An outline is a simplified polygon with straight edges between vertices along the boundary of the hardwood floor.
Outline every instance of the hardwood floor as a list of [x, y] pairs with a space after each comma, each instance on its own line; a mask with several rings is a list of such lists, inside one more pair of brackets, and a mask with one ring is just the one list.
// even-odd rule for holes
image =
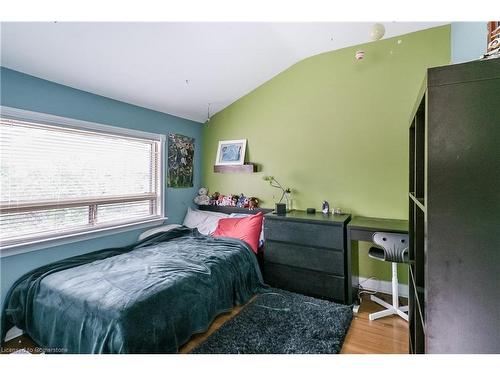
[[[408, 354], [409, 350], [408, 323], [398, 316], [386, 317], [372, 321], [369, 320], [369, 314], [377, 311], [381, 311], [384, 308], [370, 300], [368, 295], [365, 295], [361, 304], [358, 312], [353, 319], [342, 348], [341, 354]], [[387, 295], [378, 294], [376, 295], [390, 303], [391, 297]], [[401, 301], [406, 304], [406, 301]]]
[[[394, 316], [382, 318], [375, 321], [370, 321], [368, 315], [373, 312], [379, 311], [383, 308], [369, 300], [369, 296], [365, 296], [362, 302], [358, 313], [354, 317], [345, 340], [341, 353], [344, 354], [408, 354], [408, 323], [399, 317]], [[179, 349], [179, 353], [188, 353], [224, 324], [227, 321], [238, 314], [245, 306], [240, 306], [227, 313], [219, 315], [212, 323], [207, 332], [194, 335], [189, 342], [188, 342]], [[36, 345], [28, 336], [23, 335], [6, 343], [2, 349], [2, 353], [6, 353], [23, 348], [31, 352], [35, 352]], [[389, 301], [390, 296], [380, 295], [378, 296]]]

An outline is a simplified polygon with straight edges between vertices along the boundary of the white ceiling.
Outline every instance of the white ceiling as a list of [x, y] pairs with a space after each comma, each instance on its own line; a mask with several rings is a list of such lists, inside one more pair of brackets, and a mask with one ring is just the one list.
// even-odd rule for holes
[[[207, 119], [207, 103], [211, 103], [211, 114], [216, 113], [295, 63], [309, 56], [370, 41], [370, 29], [373, 23], [352, 23], [344, 22], [322, 23], [184, 23], [78, 22], [8, 23], [2, 22], [1, 27], [1, 65], [19, 71], [62, 84], [129, 103], [201, 122]], [[386, 30], [385, 38], [446, 24], [433, 22], [384, 22]]]

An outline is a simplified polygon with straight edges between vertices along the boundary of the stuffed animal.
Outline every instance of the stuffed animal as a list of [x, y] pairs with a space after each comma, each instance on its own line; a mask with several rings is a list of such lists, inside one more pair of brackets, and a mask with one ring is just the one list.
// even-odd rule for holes
[[251, 197], [250, 199], [249, 197], [249, 209], [254, 209], [259, 207], [259, 199], [255, 197]]
[[210, 198], [208, 195], [208, 189], [204, 187], [203, 187], [199, 189], [198, 194], [199, 195], [194, 198], [194, 203], [198, 205], [209, 205], [210, 203]]
[[[220, 203], [221, 201], [220, 205], [225, 206], [232, 206], [232, 196], [228, 195], [228, 196], [221, 195], [219, 198]], [[222, 196], [222, 200], [221, 198]]]
[[217, 201], [217, 205], [222, 206], [224, 205], [225, 199], [226, 198], [225, 195], [221, 194], [219, 194], [218, 197]]
[[231, 198], [231, 205], [236, 207], [238, 205], [239, 197], [238, 195], [232, 195]]
[[238, 199], [237, 207], [244, 208], [248, 207], [248, 198], [247, 198], [241, 193]]
[[210, 197], [210, 205], [217, 205], [218, 197], [219, 199], [219, 194], [218, 192], [214, 192]]

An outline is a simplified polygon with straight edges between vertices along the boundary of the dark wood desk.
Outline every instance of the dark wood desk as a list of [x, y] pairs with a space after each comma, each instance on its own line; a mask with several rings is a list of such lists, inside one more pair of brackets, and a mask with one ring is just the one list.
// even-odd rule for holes
[[352, 277], [352, 272], [351, 268], [352, 264], [352, 253], [352, 241], [363, 241], [372, 242], [373, 233], [378, 232], [408, 233], [408, 220], [387, 219], [355, 216], [351, 220], [347, 225], [347, 252], [346, 263], [347, 293], [346, 300], [347, 304], [352, 304], [356, 298], [353, 298]]

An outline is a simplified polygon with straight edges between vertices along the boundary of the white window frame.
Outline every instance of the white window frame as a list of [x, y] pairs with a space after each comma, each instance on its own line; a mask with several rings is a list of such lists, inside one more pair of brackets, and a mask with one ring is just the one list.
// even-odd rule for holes
[[[8, 256], [79, 241], [87, 240], [130, 230], [155, 226], [166, 220], [165, 213], [165, 145], [166, 135], [146, 132], [133, 129], [119, 127], [69, 118], [52, 115], [4, 106], [0, 106], [0, 114], [2, 118], [35, 123], [45, 125], [82, 130], [127, 137], [139, 138], [156, 141], [159, 147], [158, 174], [156, 178], [158, 196], [156, 196], [156, 215], [145, 219], [133, 220], [129, 222], [107, 223], [99, 226], [45, 236], [28, 238], [24, 241], [14, 243], [0, 244], [0, 257]], [[140, 196], [123, 198], [113, 197], [90, 201], [86, 199], [76, 199], [72, 202], [66, 202], [71, 206], [92, 204], [119, 203], [128, 201], [151, 200], [151, 194], [145, 194]], [[31, 203], [28, 208], [18, 205], [7, 210], [11, 211], [20, 211], [33, 208]], [[38, 202], [34, 205], [46, 208], [52, 206], [54, 202]], [[56, 207], [62, 207], [60, 203]]]

